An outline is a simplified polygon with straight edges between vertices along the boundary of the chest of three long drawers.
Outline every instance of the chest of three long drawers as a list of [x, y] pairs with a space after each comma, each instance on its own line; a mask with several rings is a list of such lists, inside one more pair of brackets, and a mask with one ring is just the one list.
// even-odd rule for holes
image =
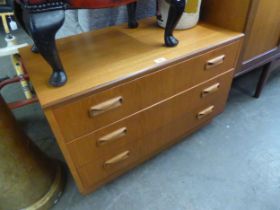
[[57, 40], [57, 47], [68, 75], [68, 82], [65, 86], [58, 88], [52, 88], [46, 84], [51, 70], [40, 55], [32, 53], [29, 47], [19, 50], [46, 117], [69, 168], [81, 193], [86, 194], [139, 164], [211, 121], [213, 117], [223, 111], [225, 105], [232, 80], [233, 71], [236, 66], [239, 53], [243, 38], [243, 34], [212, 25], [212, 23], [202, 22], [192, 29], [176, 31], [176, 36], [181, 43], [173, 49], [162, 46], [162, 29], [155, 26], [156, 18], [148, 18], [139, 22], [139, 28], [135, 30], [128, 30], [126, 24], [81, 34]]
[[57, 136], [64, 141], [61, 147], [81, 192], [86, 194], [116, 177], [181, 139], [188, 134], [209, 122], [215, 116], [223, 111], [228, 95], [241, 42], [238, 40], [211, 50], [154, 72], [117, 85], [96, 93], [90, 94], [67, 101], [59, 105], [52, 106], [45, 111], [48, 118]]

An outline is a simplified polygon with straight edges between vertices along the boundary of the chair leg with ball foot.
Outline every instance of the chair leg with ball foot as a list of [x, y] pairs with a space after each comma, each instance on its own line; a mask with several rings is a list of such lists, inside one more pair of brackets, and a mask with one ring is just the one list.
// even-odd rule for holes
[[[127, 4], [128, 16], [128, 28], [137, 28], [138, 24], [136, 18], [136, 14], [137, 0], [121, 0], [91, 1], [84, 1], [46, 0], [34, 1], [36, 0], [15, 0], [15, 10], [17, 18], [27, 32], [32, 38], [34, 42], [34, 45], [32, 49], [33, 52], [39, 52], [49, 64], [53, 71], [49, 83], [51, 86], [58, 87], [63, 86], [68, 80], [58, 53], [55, 41], [55, 35], [62, 25], [65, 18], [65, 10], [72, 9], [93, 9], [108, 8]], [[164, 36], [165, 44], [166, 46], [171, 47], [178, 45], [178, 40], [173, 36], [173, 32], [183, 13], [185, 8], [186, 0], [167, 0], [170, 2], [170, 6], [167, 23]]]
[[33, 51], [35, 52], [39, 52], [51, 66], [53, 70], [53, 72], [49, 80], [49, 85], [56, 87], [63, 86], [67, 81], [67, 76], [65, 72], [61, 61], [58, 52], [55, 41], [55, 36], [57, 32], [64, 23], [65, 15], [65, 10], [56, 10], [52, 11], [37, 13], [31, 13], [28, 11], [23, 11], [23, 17], [22, 15], [24, 25], [26, 29], [32, 38], [34, 42]]
[[166, 26], [164, 40], [165, 38], [165, 45], [168, 47], [173, 47], [177, 45], [178, 45], [179, 41], [173, 36], [173, 32], [179, 21], [183, 13], [185, 8], [186, 0], [171, 0], [170, 3], [170, 7], [167, 22]]

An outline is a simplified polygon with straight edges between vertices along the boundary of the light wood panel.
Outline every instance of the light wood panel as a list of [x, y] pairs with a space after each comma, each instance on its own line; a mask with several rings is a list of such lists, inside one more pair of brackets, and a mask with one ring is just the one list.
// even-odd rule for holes
[[[141, 110], [185, 90], [203, 82], [208, 79], [220, 74], [226, 70], [234, 68], [241, 43], [242, 42], [238, 41], [211, 51], [204, 54], [156, 72], [107, 90], [84, 98], [77, 99], [73, 102], [69, 103], [53, 108], [54, 113], [64, 135], [66, 142], [93, 131]], [[89, 114], [91, 107], [96, 107], [103, 106], [107, 110], [95, 116]]]
[[202, 19], [203, 21], [220, 27], [225, 28], [232, 30], [241, 32], [245, 32], [245, 29], [250, 9], [250, 7], [252, 0], [205, 0], [204, 2], [203, 0], [202, 11]]
[[249, 26], [243, 58], [243, 61], [247, 61], [253, 59], [253, 58], [269, 51], [274, 48], [278, 47], [279, 43], [280, 27], [280, 0], [259, 0], [257, 5], [256, 12], [253, 16], [254, 16], [250, 26]]
[[[30, 47], [20, 50], [25, 65], [35, 87], [40, 102], [43, 107], [47, 107], [74, 97], [97, 90], [101, 90], [102, 87], [118, 83], [146, 73], [150, 71], [154, 71], [173, 62], [187, 58], [220, 45], [241, 37], [241, 34], [206, 24], [201, 24], [189, 30], [177, 31], [175, 33], [181, 43], [175, 48], [167, 48], [163, 46], [163, 29], [159, 28], [155, 26], [156, 20], [153, 18], [141, 21], [139, 29], [128, 29], [125, 25], [108, 28], [75, 36], [62, 39], [58, 41], [58, 46], [64, 65], [69, 77], [69, 81], [64, 87], [58, 88], [49, 87], [47, 83], [50, 73], [50, 68], [42, 58], [41, 56], [31, 53]], [[156, 63], [159, 59], [164, 61], [160, 64]]]

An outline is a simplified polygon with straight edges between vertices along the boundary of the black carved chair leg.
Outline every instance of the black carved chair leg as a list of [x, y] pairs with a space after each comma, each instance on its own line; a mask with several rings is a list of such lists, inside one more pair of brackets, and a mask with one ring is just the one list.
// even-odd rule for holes
[[128, 17], [128, 27], [131, 28], [137, 28], [138, 26], [137, 19], [136, 21], [136, 16], [137, 2], [133, 2], [135, 3], [131, 3], [127, 5]]
[[64, 10], [60, 10], [38, 13], [30, 13], [24, 10], [23, 13], [23, 21], [26, 28], [28, 32], [31, 36], [33, 40], [35, 45], [40, 53], [45, 59], [49, 63], [53, 70], [53, 72], [50, 78], [49, 83], [51, 85], [57, 87], [64, 85], [67, 81], [67, 77], [65, 72], [57, 50], [55, 40], [55, 36], [60, 27], [62, 26], [65, 18], [65, 14]]
[[186, 0], [171, 0], [170, 2], [170, 6], [167, 23], [165, 31], [165, 45], [169, 47], [172, 47], [177, 45], [178, 44], [178, 40], [173, 36], [173, 32], [181, 17], [183, 13], [185, 8]]

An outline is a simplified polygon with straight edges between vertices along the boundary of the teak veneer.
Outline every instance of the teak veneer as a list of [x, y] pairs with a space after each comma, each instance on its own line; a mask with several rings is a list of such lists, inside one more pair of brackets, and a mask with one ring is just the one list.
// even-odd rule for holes
[[48, 86], [49, 67], [40, 56], [30, 52], [30, 47], [20, 50], [23, 60], [46, 116], [81, 193], [88, 193], [166, 148], [178, 141], [183, 137], [210, 122], [212, 118], [223, 111], [226, 102], [242, 44], [243, 34], [229, 30], [213, 26], [207, 23], [200, 23], [197, 27], [184, 31], [176, 31], [176, 35], [180, 40], [180, 45], [172, 49], [163, 47], [161, 37], [162, 29], [155, 27], [155, 18], [150, 18], [140, 22], [140, 29], [132, 30], [123, 25], [82, 34], [58, 40], [58, 49], [68, 71], [69, 81], [66, 85], [60, 88], [55, 88]]
[[[179, 61], [185, 60], [206, 50], [210, 50], [221, 44], [228, 43], [234, 39], [237, 40], [242, 36], [240, 32], [235, 32], [207, 24], [202, 23], [190, 30], [184, 31], [176, 31], [176, 36], [183, 42], [175, 48], [164, 48], [161, 39], [162, 29], [156, 26], [156, 19], [152, 18], [144, 21], [140, 21], [139, 30], [128, 29], [126, 25], [117, 26], [91, 32], [84, 33], [78, 36], [73, 36], [58, 40], [57, 43], [62, 59], [68, 71], [69, 80], [65, 87], [55, 88], [49, 87], [48, 82], [48, 76], [50, 69], [42, 57], [31, 52], [29, 47], [20, 51], [24, 58], [25, 64], [36, 90], [42, 106], [47, 107], [83, 94], [90, 93], [97, 90], [101, 90], [104, 85], [108, 87], [108, 83], [116, 85], [119, 81], [130, 80], [136, 77]], [[167, 59], [161, 63], [155, 63], [159, 59]]]

